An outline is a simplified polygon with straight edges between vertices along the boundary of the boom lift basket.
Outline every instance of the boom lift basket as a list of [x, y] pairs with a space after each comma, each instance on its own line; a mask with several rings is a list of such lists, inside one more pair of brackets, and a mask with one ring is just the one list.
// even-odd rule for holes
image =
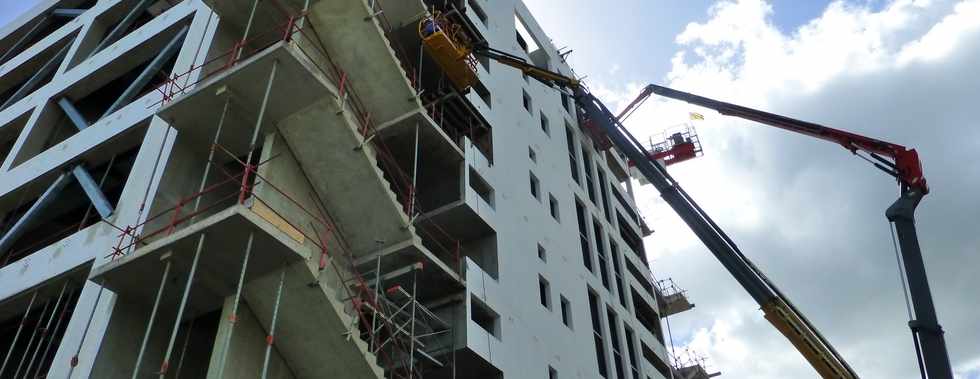
[[418, 32], [426, 51], [440, 67], [456, 88], [461, 92], [465, 91], [476, 82], [476, 60], [471, 54], [470, 42], [462, 31], [460, 26], [449, 21], [437, 11], [432, 16], [422, 19], [418, 26]]

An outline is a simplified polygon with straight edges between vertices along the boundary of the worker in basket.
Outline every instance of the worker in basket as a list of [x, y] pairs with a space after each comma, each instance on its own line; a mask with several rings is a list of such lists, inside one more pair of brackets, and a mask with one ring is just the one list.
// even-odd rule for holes
[[430, 17], [423, 21], [422, 30], [422, 34], [423, 38], [427, 37], [437, 32], [442, 30], [438, 22], [434, 18]]

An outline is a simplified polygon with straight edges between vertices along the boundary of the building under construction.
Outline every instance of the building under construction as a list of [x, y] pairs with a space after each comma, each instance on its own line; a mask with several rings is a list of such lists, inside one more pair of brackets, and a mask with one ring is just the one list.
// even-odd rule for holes
[[698, 360], [671, 360], [661, 319], [694, 307], [672, 282], [653, 280], [641, 240], [651, 234], [635, 206], [626, 159], [614, 148], [600, 148], [569, 95], [489, 58], [467, 54], [466, 46], [486, 44], [545, 69], [575, 75], [519, 0], [47, 0], [0, 31], [0, 378], [250, 378], [700, 378], [709, 376]]

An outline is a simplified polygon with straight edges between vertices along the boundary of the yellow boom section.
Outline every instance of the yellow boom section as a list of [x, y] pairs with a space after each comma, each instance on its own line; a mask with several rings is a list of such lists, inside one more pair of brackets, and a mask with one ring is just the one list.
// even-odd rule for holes
[[828, 347], [824, 345], [816, 335], [797, 314], [789, 310], [789, 307], [781, 300], [776, 299], [762, 307], [764, 317], [788, 339], [820, 375], [826, 379], [857, 379], [847, 368], [844, 363], [838, 360]]

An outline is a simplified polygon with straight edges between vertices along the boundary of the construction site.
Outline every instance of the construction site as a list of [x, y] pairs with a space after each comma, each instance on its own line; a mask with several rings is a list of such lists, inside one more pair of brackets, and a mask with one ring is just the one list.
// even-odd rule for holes
[[701, 143], [690, 123], [640, 143], [621, 123], [653, 93], [831, 142], [870, 156], [900, 183], [904, 194], [887, 213], [898, 234], [918, 322], [913, 329], [920, 366], [939, 379], [945, 350], [918, 250], [911, 212], [928, 190], [914, 149], [653, 85], [616, 116], [592, 95], [567, 63], [568, 48], [557, 49], [520, 0], [46, 0], [0, 31], [0, 369], [0, 378], [517, 378], [702, 379], [721, 375], [699, 352], [675, 346], [668, 318], [695, 308], [686, 291], [669, 278], [655, 279], [644, 246], [658, 241], [635, 204], [634, 185], [652, 186], [750, 295], [770, 321], [824, 378], [857, 378], [842, 356], [668, 174], [665, 167], [701, 156]]

